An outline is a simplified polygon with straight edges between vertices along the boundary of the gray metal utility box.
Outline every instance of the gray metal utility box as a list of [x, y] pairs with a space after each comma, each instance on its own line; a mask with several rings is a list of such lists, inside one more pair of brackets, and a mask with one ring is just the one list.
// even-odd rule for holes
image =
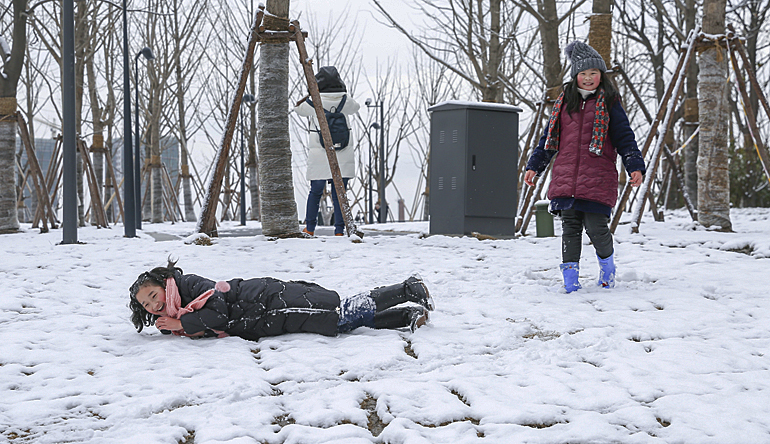
[[501, 104], [453, 101], [446, 101], [429, 108], [431, 112], [430, 195], [430, 234], [450, 234], [461, 235], [475, 233], [514, 236], [517, 206], [518, 152], [518, 113], [523, 110], [514, 106]]

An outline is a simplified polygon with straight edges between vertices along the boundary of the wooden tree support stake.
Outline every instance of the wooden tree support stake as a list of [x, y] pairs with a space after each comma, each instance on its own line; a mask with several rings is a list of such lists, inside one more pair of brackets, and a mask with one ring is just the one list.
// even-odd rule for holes
[[[688, 38], [688, 45], [687, 49], [681, 52], [676, 68], [673, 73], [672, 80], [669, 84], [665, 94], [659, 105], [655, 118], [651, 125], [641, 152], [644, 159], [646, 157], [652, 142], [656, 137], [659, 124], [662, 122], [668, 108], [676, 82], [685, 66], [685, 60], [688, 59], [687, 55], [691, 53], [691, 49], [697, 39], [699, 29], [693, 31]], [[623, 208], [625, 207], [631, 194], [632, 188], [629, 181], [624, 186], [615, 208], [613, 218], [610, 226], [610, 230], [613, 234], [619, 223]], [[647, 177], [654, 175], [654, 171], [647, 170]], [[665, 135], [660, 135], [661, 140]], [[641, 201], [645, 200], [642, 197]]]
[[307, 82], [308, 88], [314, 107], [319, 124], [319, 126], [324, 143], [325, 149], [338, 199], [342, 212], [347, 235], [355, 234], [359, 237], [363, 239], [364, 233], [358, 230], [353, 219], [352, 214], [345, 189], [327, 121], [325, 116], [318, 86], [304, 42], [304, 37], [301, 31], [299, 21], [295, 20], [291, 22], [290, 30], [296, 33], [296, 42], [301, 62]]
[[91, 197], [91, 207], [95, 214], [98, 227], [109, 228], [109, 226], [98, 186], [94, 169], [89, 156], [88, 155], [88, 149], [85, 142], [81, 139], [78, 139], [77, 144], [78, 151], [80, 152]]
[[48, 227], [45, 220], [48, 219], [53, 229], [57, 229], [57, 221], [53, 210], [51, 204], [48, 193], [45, 187], [46, 182], [41, 169], [35, 152], [32, 146], [27, 128], [27, 124], [21, 113], [22, 112], [16, 112], [18, 127], [21, 133], [21, 138], [26, 150], [28, 163], [32, 176], [38, 199], [38, 208], [43, 210], [43, 215], [41, 219], [43, 226], [40, 232], [48, 232]]
[[[736, 50], [742, 50], [740, 40], [734, 36], [732, 28], [728, 35], [729, 44], [728, 50], [740, 93], [742, 98], [744, 110], [747, 120], [750, 134], [753, 141], [761, 164], [766, 177], [770, 182], [770, 156], [767, 149], [761, 141], [759, 129], [757, 125], [756, 118], [749, 106], [750, 101], [745, 80], [739, 68], [738, 62], [733, 52], [732, 46], [736, 46]], [[749, 72], [749, 76], [754, 79], [750, 66], [744, 59], [744, 68]], [[764, 99], [764, 95], [761, 90], [757, 87], [757, 94]], [[770, 117], [770, 113], [766, 107], [766, 114]], [[764, 106], [767, 100], [762, 100]]]
[[[682, 63], [679, 70], [673, 78], [669, 88], [673, 93], [670, 97], [670, 101], [665, 101], [660, 104], [662, 105], [666, 104], [665, 117], [663, 121], [663, 129], [660, 133], [651, 157], [651, 165], [648, 166], [645, 179], [640, 187], [639, 191], [641, 198], [637, 201], [637, 205], [634, 209], [632, 219], [632, 232], [637, 233], [646, 199], [650, 190], [652, 181], [656, 174], [662, 152], [662, 148], [667, 134], [671, 129], [673, 122], [673, 114], [684, 84], [685, 73], [689, 66], [694, 52], [695, 44], [700, 38], [699, 29], [692, 31], [688, 39], [689, 43], [687, 49], [683, 55]], [[651, 199], [651, 205], [655, 204]]]
[[252, 65], [257, 42], [259, 38], [259, 29], [264, 16], [264, 9], [260, 8], [251, 31], [238, 85], [228, 114], [226, 127], [220, 147], [215, 160], [215, 169], [210, 181], [207, 193], [202, 208], [196, 231], [212, 236], [216, 236], [216, 211], [224, 174], [228, 160], [232, 140], [237, 122], [243, 95]]

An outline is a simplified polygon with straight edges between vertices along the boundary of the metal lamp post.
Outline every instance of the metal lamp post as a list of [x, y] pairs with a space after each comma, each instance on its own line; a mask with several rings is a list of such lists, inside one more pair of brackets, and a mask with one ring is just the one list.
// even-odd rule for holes
[[62, 5], [62, 100], [63, 154], [63, 197], [62, 244], [78, 244], [78, 234], [77, 229], [78, 225], [76, 179], [77, 179], [76, 164], [77, 150], [76, 146], [75, 97], [74, 42], [74, 5], [73, 0], [63, 0]]
[[373, 146], [371, 139], [370, 131], [372, 128], [376, 130], [380, 129], [380, 125], [376, 122], [374, 122], [368, 127], [367, 132], [368, 137], [370, 145], [368, 156], [369, 177], [368, 178], [368, 203], [369, 223], [374, 224], [373, 198], [372, 193], [373, 193], [372, 186], [372, 168]]
[[385, 159], [384, 116], [384, 101], [381, 100], [378, 104], [372, 105], [372, 99], [367, 99], [364, 104], [369, 108], [380, 108], [380, 136], [379, 159], [379, 176], [378, 191], [380, 206], [380, 214], [378, 220], [379, 223], [383, 223], [387, 221], [387, 204], [385, 196]]
[[134, 182], [135, 192], [135, 207], [136, 229], [142, 229], [142, 210], [141, 187], [140, 141], [139, 128], [139, 90], [138, 67], [138, 61], [141, 55], [147, 60], [154, 60], [155, 58], [150, 47], [144, 47], [135, 57], [135, 135], [134, 133], [135, 141], [134, 172], [135, 178]]
[[[127, 237], [136, 237], [135, 198], [133, 163], [131, 123], [130, 82], [128, 48], [126, 0], [123, 0], [122, 4], [123, 20], [123, 44], [124, 104], [124, 126], [123, 130], [124, 138], [123, 154], [124, 178], [124, 235]], [[65, 116], [69, 113], [65, 112]]]
[[[241, 142], [240, 161], [241, 165], [240, 178], [240, 205], [241, 209], [240, 213], [241, 223], [242, 227], [246, 225], [246, 208], [245, 185], [245, 170], [244, 147], [244, 134], [245, 130], [244, 119], [244, 115], [241, 113]], [[242, 98], [242, 104], [252, 104], [256, 102], [255, 96], [251, 94], [244, 94]]]

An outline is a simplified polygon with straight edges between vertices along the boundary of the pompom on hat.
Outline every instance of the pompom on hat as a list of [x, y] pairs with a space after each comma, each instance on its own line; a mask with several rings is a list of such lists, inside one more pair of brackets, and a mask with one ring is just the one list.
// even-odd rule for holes
[[587, 44], [577, 40], [570, 43], [565, 49], [565, 53], [571, 64], [571, 78], [575, 78], [577, 74], [588, 69], [594, 68], [598, 69], [602, 72], [606, 72], [607, 68], [605, 62], [599, 53], [593, 48]]

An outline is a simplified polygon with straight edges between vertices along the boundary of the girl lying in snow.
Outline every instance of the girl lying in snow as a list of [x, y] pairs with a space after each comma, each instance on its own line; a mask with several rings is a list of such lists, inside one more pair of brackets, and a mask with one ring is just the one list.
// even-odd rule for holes
[[[273, 278], [235, 279], [217, 282], [192, 274], [186, 274], [170, 260], [168, 266], [156, 268], [141, 274], [130, 288], [131, 320], [139, 333], [146, 326], [154, 325], [165, 333], [191, 337], [236, 336], [251, 340], [288, 333], [305, 332], [331, 336], [363, 326], [379, 329], [392, 329], [408, 327], [413, 331], [428, 321], [428, 310], [434, 310], [433, 302], [424, 283], [414, 275], [402, 283], [378, 288], [341, 300], [337, 293], [310, 282], [296, 281], [285, 282]], [[417, 304], [400, 307], [395, 306], [409, 302]]]

